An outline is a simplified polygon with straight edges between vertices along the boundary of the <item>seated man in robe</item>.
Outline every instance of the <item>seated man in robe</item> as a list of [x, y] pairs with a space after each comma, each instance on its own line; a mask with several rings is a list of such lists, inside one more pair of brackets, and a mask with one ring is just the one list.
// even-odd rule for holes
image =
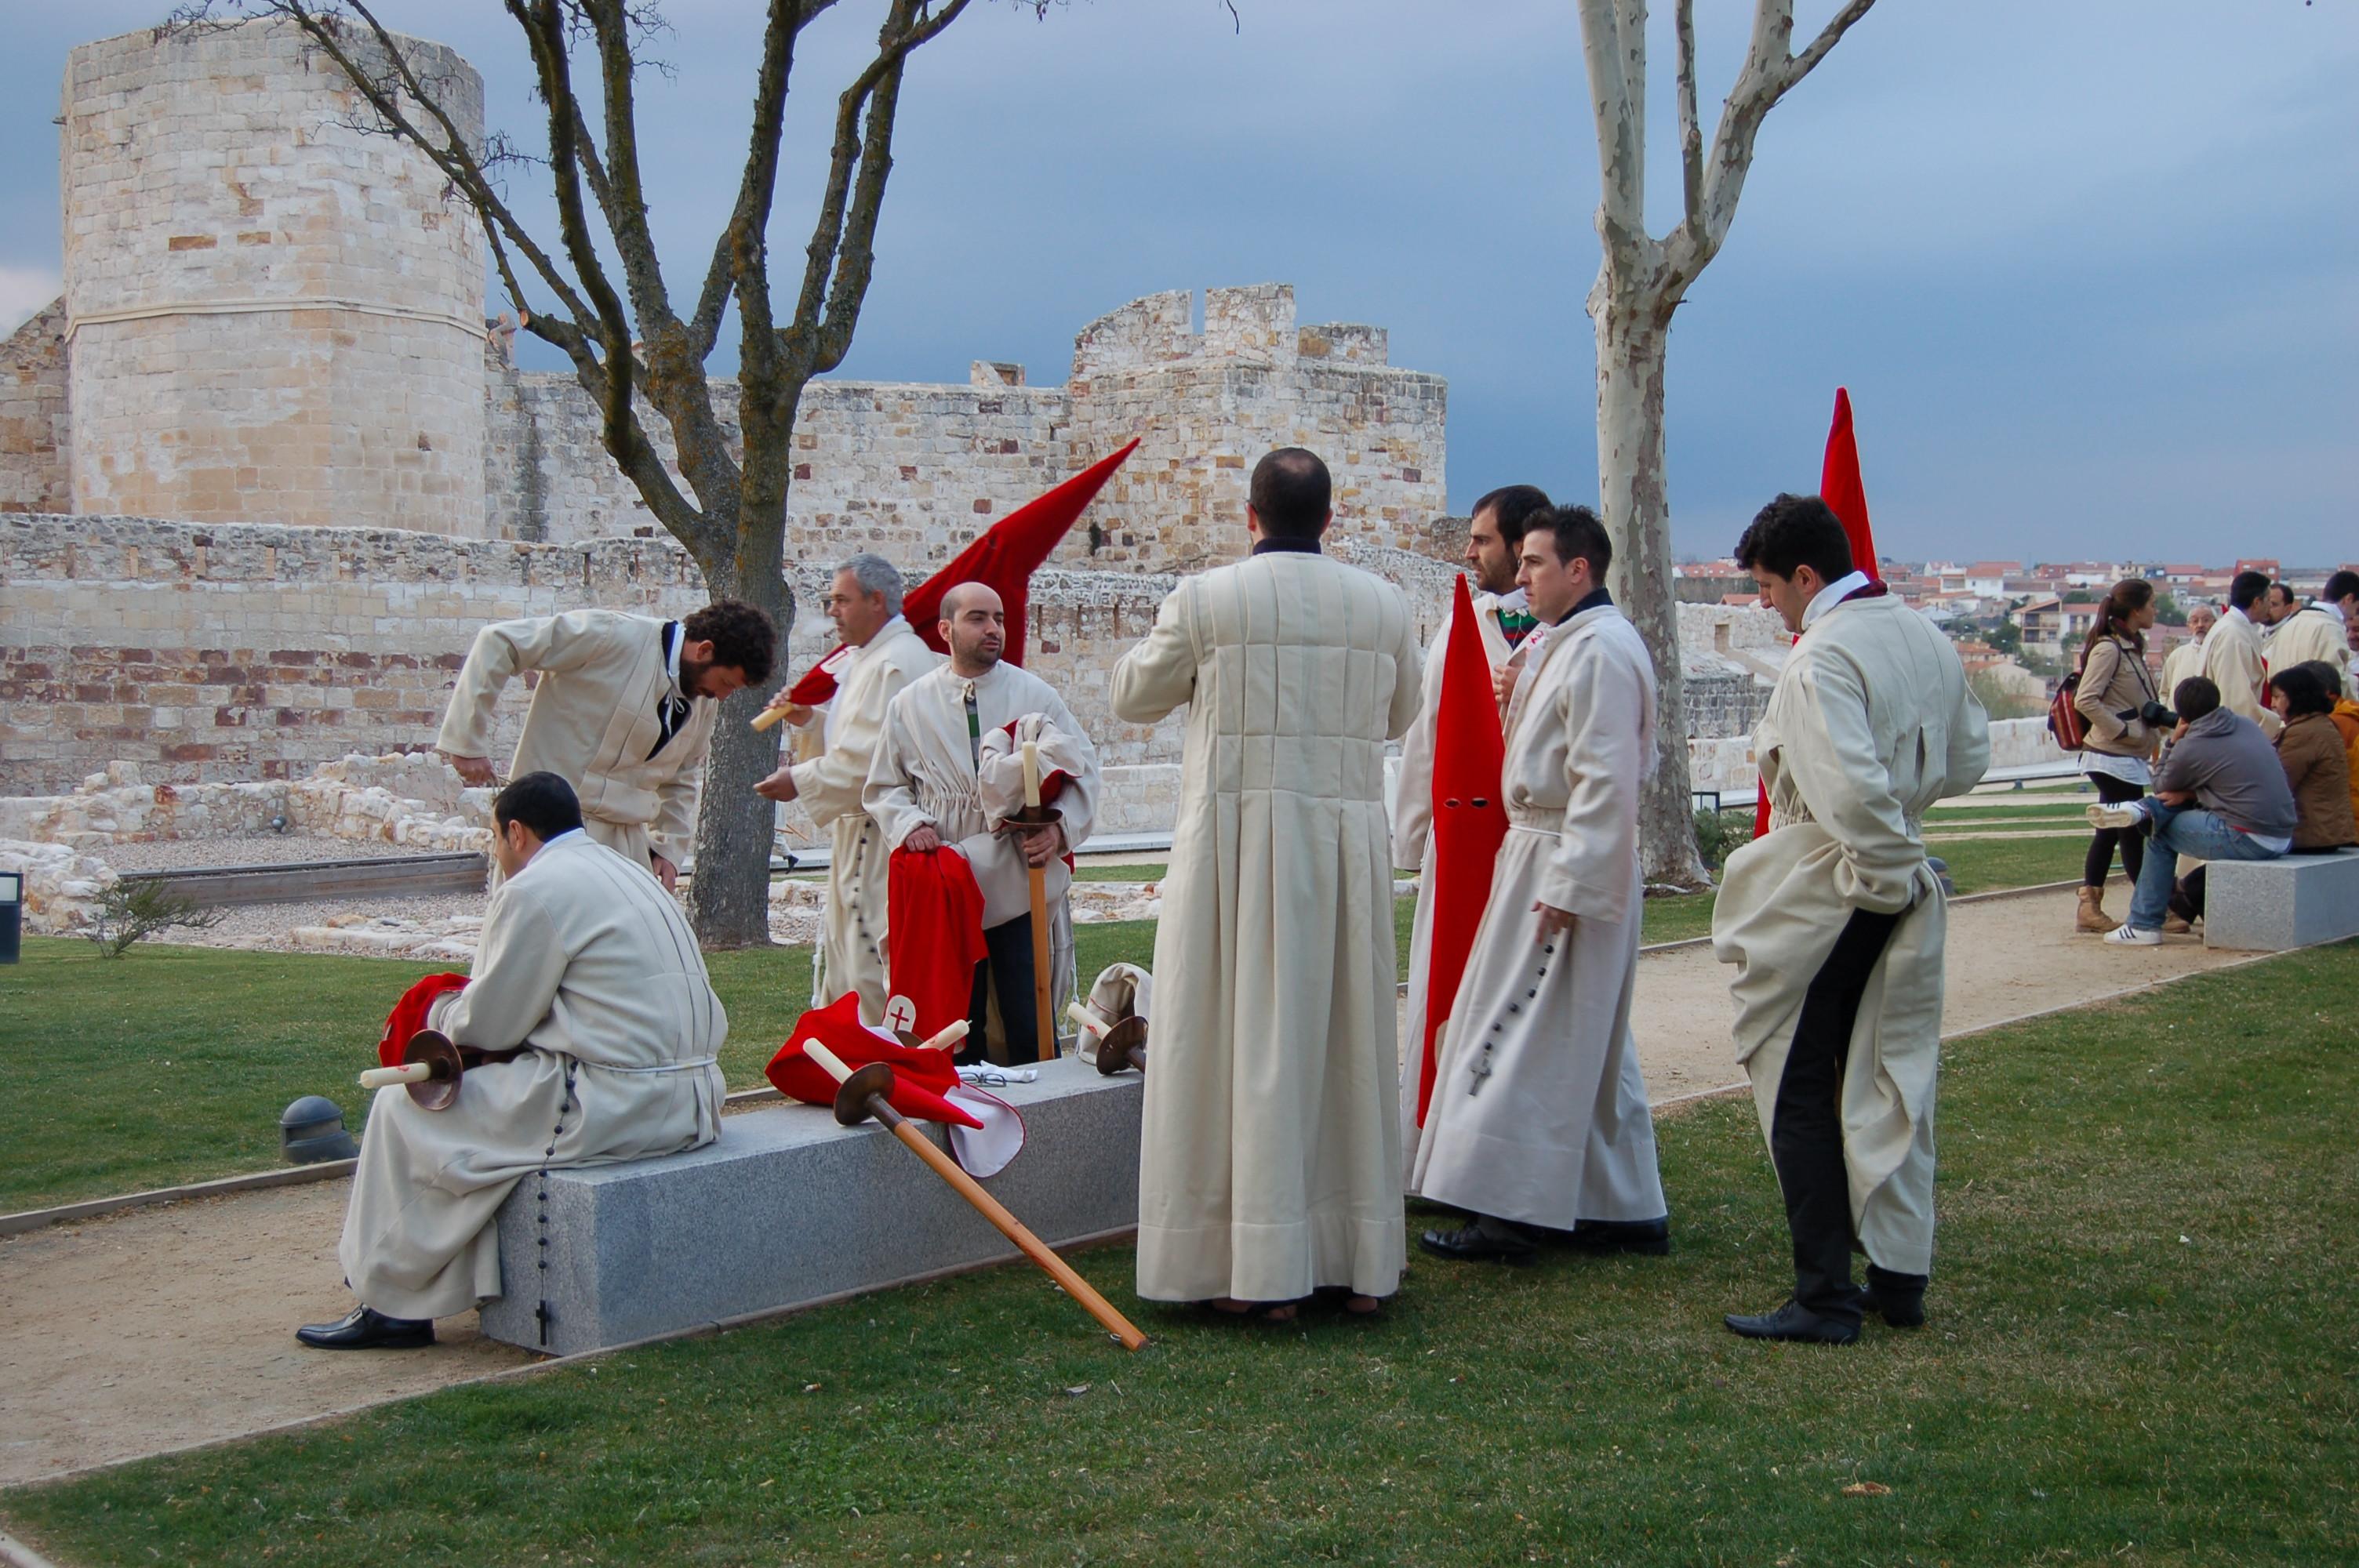
[[[894, 849], [926, 854], [950, 848], [966, 858], [982, 895], [986, 959], [976, 967], [967, 1058], [985, 1051], [1001, 1063], [1034, 1061], [1039, 1026], [1035, 999], [1028, 868], [1045, 869], [1052, 977], [1050, 1033], [1070, 995], [1073, 953], [1066, 856], [1090, 835], [1100, 778], [1094, 749], [1060, 697], [1043, 680], [1002, 660], [1006, 622], [1002, 598], [985, 584], [969, 583], [951, 589], [942, 600], [940, 625], [951, 658], [907, 686], [890, 701], [864, 794], [864, 806]], [[1043, 774], [1053, 769], [1066, 776], [1053, 804], [1061, 820], [1038, 829], [996, 830], [984, 791], [984, 773], [1007, 743], [988, 739], [1012, 726], [1016, 739], [1038, 739]], [[999, 1029], [985, 1028], [995, 999]]]
[[505, 878], [489, 903], [471, 981], [432, 1003], [428, 1026], [492, 1058], [466, 1070], [448, 1109], [426, 1111], [400, 1086], [379, 1090], [366, 1124], [338, 1256], [360, 1305], [343, 1320], [298, 1329], [302, 1344], [333, 1349], [414, 1347], [433, 1343], [433, 1319], [462, 1313], [502, 1292], [495, 1214], [518, 1179], [546, 1169], [602, 1164], [683, 1152], [715, 1140], [724, 1090], [716, 1058], [728, 1027], [694, 938], [675, 902], [640, 865], [589, 838], [573, 788], [553, 773], [533, 773], [513, 781], [495, 798], [495, 857]]

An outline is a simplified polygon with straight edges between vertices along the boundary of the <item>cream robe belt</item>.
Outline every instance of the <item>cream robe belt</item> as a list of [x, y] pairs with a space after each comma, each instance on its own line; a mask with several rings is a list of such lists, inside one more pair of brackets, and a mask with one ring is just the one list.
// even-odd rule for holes
[[1562, 810], [1527, 806], [1519, 807], [1511, 806], [1507, 813], [1510, 828], [1561, 835], [1565, 815]]

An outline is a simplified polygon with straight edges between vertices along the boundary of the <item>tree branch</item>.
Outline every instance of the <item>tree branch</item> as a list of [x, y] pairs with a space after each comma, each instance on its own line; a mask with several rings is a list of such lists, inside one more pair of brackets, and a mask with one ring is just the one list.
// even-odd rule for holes
[[1684, 220], [1690, 227], [1701, 222], [1703, 198], [1703, 156], [1697, 92], [1693, 12], [1693, 0], [1675, 0], [1677, 109], [1682, 170]]
[[[1627, 69], [1629, 49], [1623, 31], [1625, 7], [1631, 0], [1580, 0], [1580, 15], [1600, 163], [1601, 189], [1598, 226], [1611, 260], [1645, 238], [1642, 103], [1642, 87], [1635, 87]], [[1645, 49], [1642, 30], [1637, 48]]]

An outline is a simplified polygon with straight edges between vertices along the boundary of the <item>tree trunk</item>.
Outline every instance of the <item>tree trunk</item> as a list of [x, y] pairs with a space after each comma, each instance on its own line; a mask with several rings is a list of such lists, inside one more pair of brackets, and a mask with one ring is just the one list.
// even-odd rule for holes
[[1654, 660], [1658, 678], [1658, 770], [1641, 797], [1640, 835], [1643, 881], [1697, 890], [1711, 885], [1697, 849], [1687, 742], [1684, 684], [1670, 555], [1665, 469], [1665, 363], [1670, 306], [1645, 291], [1614, 287], [1610, 254], [1591, 298], [1598, 365], [1597, 419], [1601, 500], [1614, 550], [1610, 583], [1615, 600], [1639, 632]]
[[741, 529], [734, 557], [701, 562], [711, 595], [734, 597], [766, 611], [778, 629], [777, 655], [771, 682], [739, 692], [724, 703], [714, 731], [703, 782], [696, 835], [695, 872], [688, 892], [688, 913], [701, 945], [709, 949], [767, 946], [769, 871], [777, 807], [753, 791], [778, 764], [782, 727], [756, 732], [749, 724], [787, 674], [787, 648], [795, 606], [783, 583], [783, 503], [757, 523], [749, 514]]

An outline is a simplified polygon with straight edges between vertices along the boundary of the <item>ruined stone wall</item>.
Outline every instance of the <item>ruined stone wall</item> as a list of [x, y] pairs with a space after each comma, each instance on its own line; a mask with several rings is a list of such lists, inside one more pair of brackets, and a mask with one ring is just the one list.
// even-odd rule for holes
[[[429, 748], [455, 674], [477, 629], [490, 621], [592, 605], [675, 615], [704, 601], [701, 577], [671, 541], [606, 541], [567, 546], [489, 543], [395, 531], [179, 523], [32, 514], [0, 518], [0, 795], [42, 794], [62, 788], [116, 759], [147, 765], [161, 783], [290, 778], [343, 754]], [[520, 687], [503, 698], [498, 733], [502, 751], [512, 747], [527, 697]]]
[[28, 319], [0, 346], [0, 513], [59, 512], [71, 508], [70, 426], [64, 301], [60, 298]]
[[[1306, 444], [1324, 456], [1335, 479], [1336, 537], [1430, 553], [1432, 520], [1445, 512], [1446, 386], [1441, 378], [1390, 368], [1381, 328], [1340, 325], [1297, 329], [1290, 287], [1208, 290], [1202, 332], [1191, 328], [1192, 296], [1184, 290], [1135, 301], [1082, 331], [1067, 386], [1028, 386], [1022, 367], [978, 361], [966, 385], [818, 381], [806, 389], [798, 424], [786, 553], [790, 561], [829, 561], [866, 547], [916, 570], [946, 560], [994, 520], [1133, 439], [1141, 443], [1058, 553], [1059, 564], [1136, 573], [1193, 569], [1244, 555], [1245, 489], [1252, 463], [1276, 445]], [[495, 355], [485, 438], [487, 533], [495, 537], [559, 542], [656, 531], [656, 520], [602, 450], [594, 406], [569, 373], [519, 373]], [[715, 385], [722, 425], [735, 444], [735, 385]], [[669, 427], [649, 410], [645, 423], [669, 464], [673, 457]]]

